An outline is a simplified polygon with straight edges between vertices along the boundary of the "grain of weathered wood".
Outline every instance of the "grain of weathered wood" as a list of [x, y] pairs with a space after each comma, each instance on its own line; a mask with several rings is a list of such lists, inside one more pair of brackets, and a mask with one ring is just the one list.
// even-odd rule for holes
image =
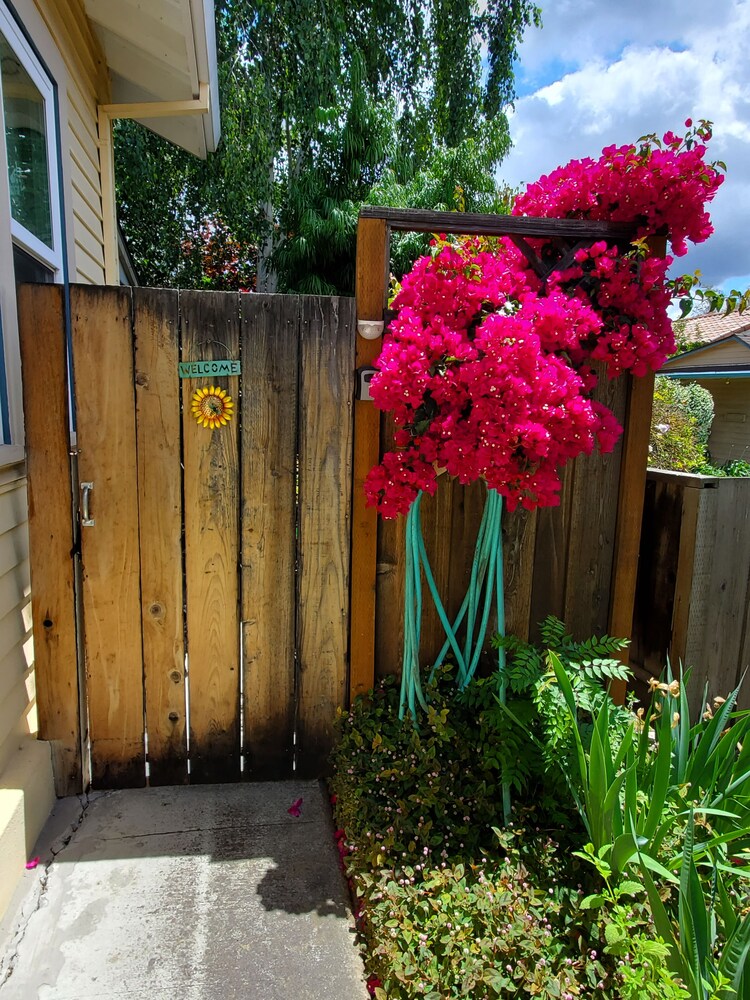
[[716, 491], [716, 513], [712, 543], [707, 554], [710, 561], [710, 569], [706, 607], [705, 627], [704, 662], [695, 664], [695, 673], [700, 676], [708, 673], [711, 696], [725, 695], [737, 685], [748, 600], [748, 568], [750, 564], [750, 505], [743, 501], [747, 495], [746, 483], [739, 479], [721, 481]]
[[351, 374], [354, 358], [355, 313], [353, 300], [307, 297], [302, 300], [301, 377], [299, 408], [299, 471], [298, 728], [297, 774], [317, 776], [323, 773], [333, 737], [333, 725], [336, 709], [346, 704], [349, 604], [349, 569], [351, 526], [351, 423], [352, 389]]
[[464, 599], [470, 580], [473, 557], [477, 535], [485, 503], [486, 490], [483, 483], [475, 483], [469, 486], [462, 486], [444, 474], [440, 481], [440, 490], [452, 493], [452, 502], [449, 515], [444, 526], [444, 531], [451, 555], [447, 590], [445, 599], [450, 618], [454, 621]]
[[[669, 482], [648, 480], [646, 484], [641, 542], [642, 557], [639, 561], [630, 652], [631, 663], [640, 667], [646, 677], [659, 676], [665, 665], [668, 652], [673, 641], [674, 584], [681, 549], [685, 547], [680, 531], [682, 511], [682, 491]], [[687, 582], [686, 604], [689, 604], [690, 584], [689, 578]], [[684, 658], [685, 635], [683, 636], [680, 660]], [[673, 659], [676, 668], [679, 660]]]
[[[375, 643], [375, 672], [377, 678], [400, 673], [402, 669], [405, 583], [405, 516], [392, 519], [378, 518], [376, 600], [376, 616], [374, 625]], [[393, 447], [394, 422], [391, 414], [382, 414], [381, 440], [383, 453]]]
[[184, 634], [183, 630], [182, 497], [181, 456], [180, 452], [179, 311], [178, 293], [174, 290], [133, 289], [135, 353], [135, 376], [140, 527], [144, 689], [150, 785], [179, 784], [188, 780]]
[[560, 504], [556, 507], [543, 508], [537, 511], [537, 521], [531, 602], [530, 636], [533, 642], [539, 640], [539, 626], [549, 614], [563, 619], [565, 614], [565, 597], [570, 546], [570, 523], [574, 491], [581, 486], [577, 481], [578, 464], [574, 462], [567, 465], [561, 472]]
[[18, 294], [20, 347], [22, 364], [28, 486], [32, 618], [33, 622], [37, 704], [40, 737], [51, 742], [56, 794], [61, 797], [82, 792], [80, 729], [78, 706], [78, 671], [75, 634], [72, 498], [67, 382], [67, 358], [62, 285], [22, 286]]
[[[628, 376], [629, 390], [622, 447], [623, 453], [619, 487], [610, 609], [609, 631], [612, 635], [629, 637], [632, 629], [641, 527], [655, 376], [651, 374], [640, 378]], [[627, 683], [618, 681], [611, 684], [611, 694], [617, 701], [624, 702]], [[622, 658], [627, 662], [627, 651]]]
[[[622, 437], [611, 453], [603, 455], [596, 451], [590, 455], [578, 457], [569, 527], [570, 538], [565, 593], [564, 620], [574, 635], [580, 638], [606, 633], [609, 624], [610, 600], [620, 472], [622, 461]], [[609, 380], [602, 364], [598, 369], [599, 381], [593, 397], [605, 405], [620, 422], [624, 422], [627, 386], [624, 379]]]
[[536, 544], [537, 520], [537, 511], [528, 511], [519, 507], [513, 513], [503, 512], [503, 547], [506, 633], [527, 641], [530, 635], [533, 576]]
[[[378, 518], [375, 509], [365, 507], [363, 486], [366, 475], [379, 459], [380, 412], [369, 401], [354, 401], [353, 451], [352, 537], [350, 650], [350, 685], [349, 698], [353, 698], [372, 687], [375, 674], [375, 616]], [[357, 320], [381, 320], [386, 303], [389, 260], [389, 239], [387, 224], [381, 219], [361, 219], [358, 225], [356, 271], [356, 300]], [[376, 360], [382, 347], [382, 339], [368, 340], [356, 335], [355, 368], [370, 365]]]
[[[718, 510], [718, 489], [702, 489], [700, 494], [689, 601], [690, 609], [685, 644], [684, 666], [691, 668], [694, 681], [688, 693], [692, 713], [696, 713], [702, 706], [702, 693], [704, 685], [710, 677], [709, 654], [710, 637], [707, 630], [708, 605], [711, 598], [711, 576], [714, 546], [718, 528], [717, 520]], [[709, 681], [709, 693], [714, 688]]]
[[[669, 484], [674, 492], [681, 494], [681, 506], [679, 522], [674, 533], [678, 540], [677, 564], [674, 571], [671, 631], [671, 639], [669, 653], [671, 662], [678, 668], [685, 660], [689, 620], [691, 587], [695, 558], [698, 520], [700, 507], [701, 489], [693, 487], [680, 489], [673, 484]], [[646, 486], [664, 489], [665, 484], [661, 481], [657, 483], [648, 482]], [[658, 566], [662, 561], [655, 551], [651, 558]], [[664, 588], [669, 591], [670, 580], [664, 580]], [[658, 523], [659, 519], [654, 511], [652, 515], [654, 522]], [[643, 612], [644, 621], [648, 612], [644, 607]], [[644, 530], [646, 526], [646, 517], [644, 509]], [[642, 548], [643, 555], [650, 550]]]
[[750, 566], [748, 566], [748, 577], [745, 592], [745, 614], [743, 626], [739, 661], [737, 667], [736, 684], [742, 683], [736, 706], [744, 711], [750, 709]]
[[244, 695], [245, 774], [252, 779], [280, 779], [292, 776], [295, 692], [296, 546], [296, 477], [300, 300], [294, 296], [256, 295], [242, 297], [242, 503], [241, 510], [242, 616]]
[[[240, 675], [238, 552], [239, 541], [238, 377], [182, 380], [187, 636], [191, 782], [235, 781], [240, 775], [239, 715]], [[235, 294], [215, 292], [181, 292], [182, 361], [237, 359], [239, 351], [239, 297]], [[227, 390], [235, 403], [235, 414], [227, 425], [214, 430], [200, 426], [190, 412], [192, 392], [212, 384]]]
[[[449, 582], [452, 562], [455, 557], [451, 544], [451, 534], [448, 528], [452, 521], [453, 481], [444, 474], [438, 477], [438, 488], [433, 496], [424, 495], [421, 505], [422, 526], [426, 552], [437, 588], [438, 593], [445, 604], [449, 620], [454, 621], [454, 612], [450, 605]], [[432, 666], [445, 641], [446, 635], [424, 575], [422, 573], [423, 603], [422, 630], [420, 645], [420, 662], [426, 667]]]
[[360, 221], [386, 220], [391, 230], [429, 233], [440, 232], [457, 234], [488, 235], [497, 236], [515, 234], [528, 237], [587, 239], [593, 241], [598, 239], [631, 240], [636, 229], [631, 225], [584, 220], [526, 217], [495, 214], [460, 213], [441, 211], [386, 208], [367, 205], [360, 210]]
[[83, 593], [87, 683], [93, 783], [95, 787], [135, 787], [145, 784], [144, 726], [137, 472], [130, 290], [73, 285], [71, 289], [71, 306], [80, 480], [94, 483], [90, 509], [96, 525], [82, 528]]

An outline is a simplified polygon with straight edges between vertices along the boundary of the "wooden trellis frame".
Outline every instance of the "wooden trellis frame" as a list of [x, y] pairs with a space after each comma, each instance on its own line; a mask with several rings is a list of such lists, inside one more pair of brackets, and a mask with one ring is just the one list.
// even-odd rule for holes
[[[602, 239], [610, 243], [631, 242], [635, 234], [634, 226], [582, 220], [555, 219], [367, 207], [361, 210], [358, 223], [356, 274], [357, 321], [384, 321], [387, 303], [391, 232], [400, 231], [510, 237], [542, 277], [550, 270], [538, 256], [528, 240], [542, 239], [556, 242], [563, 250], [563, 262], [554, 263], [557, 270], [580, 248]], [[354, 405], [354, 432], [350, 646], [350, 697], [366, 692], [374, 684], [377, 552], [377, 514], [373, 508], [366, 508], [362, 486], [368, 470], [380, 460], [380, 412], [370, 403], [358, 400]], [[615, 566], [610, 603], [609, 632], [615, 635], [628, 635], [631, 629], [646, 473], [653, 384], [652, 376], [639, 379], [629, 378], [614, 549]], [[381, 339], [369, 340], [356, 336], [356, 367], [372, 364], [381, 350]], [[625, 683], [612, 690], [616, 698], [624, 700]], [[664, 239], [659, 237], [654, 246], [657, 253], [664, 254]]]

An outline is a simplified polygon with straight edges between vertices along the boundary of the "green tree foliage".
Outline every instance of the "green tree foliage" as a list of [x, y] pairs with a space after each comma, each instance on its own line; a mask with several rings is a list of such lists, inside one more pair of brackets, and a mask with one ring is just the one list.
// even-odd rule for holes
[[695, 383], [684, 383], [662, 376], [656, 376], [653, 411], [650, 437], [649, 464], [658, 468], [689, 472], [698, 469], [705, 463], [707, 456], [706, 449], [714, 411], [713, 399], [709, 391]]
[[261, 0], [216, 0], [223, 139], [218, 152], [202, 163], [128, 121], [116, 127], [116, 161], [120, 218], [142, 280], [167, 286], [204, 284], [199, 232], [207, 223], [231, 235], [244, 257], [252, 254], [258, 262], [258, 287], [273, 287], [276, 275], [283, 290], [351, 292], [356, 215], [359, 205], [387, 192], [391, 202], [416, 207], [455, 207], [454, 191], [460, 186], [468, 210], [491, 206], [494, 195], [493, 172], [510, 146], [505, 108], [513, 96], [513, 63], [524, 28], [540, 19], [532, 0]]

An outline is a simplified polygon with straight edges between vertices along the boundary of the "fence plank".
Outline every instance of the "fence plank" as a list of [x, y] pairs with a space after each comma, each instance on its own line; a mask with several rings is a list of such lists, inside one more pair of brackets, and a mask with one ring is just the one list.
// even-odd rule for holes
[[[227, 426], [214, 430], [200, 426], [191, 413], [191, 396], [197, 388], [216, 385], [227, 390], [237, 406], [239, 377], [182, 380], [183, 421], [187, 638], [191, 782], [227, 782], [239, 779], [239, 730], [240, 702], [238, 583], [238, 418], [236, 413]], [[183, 361], [235, 359], [239, 356], [239, 298], [234, 294], [215, 292], [184, 292], [180, 294]]]
[[582, 486], [577, 480], [578, 465], [574, 462], [567, 465], [561, 472], [560, 506], [538, 509], [531, 600], [530, 638], [536, 642], [539, 638], [539, 625], [550, 614], [564, 620], [568, 561], [570, 549], [570, 526], [574, 491]]
[[82, 792], [80, 730], [74, 596], [72, 492], [69, 449], [70, 445], [67, 388], [67, 359], [62, 285], [22, 286], [18, 292], [20, 345], [22, 362], [29, 516], [31, 595], [39, 737], [50, 741], [57, 795], [61, 797]]
[[[455, 557], [452, 547], [451, 530], [454, 484], [451, 478], [444, 474], [439, 477], [437, 490], [434, 496], [424, 495], [421, 506], [423, 534], [426, 552], [438, 591], [444, 603], [450, 620], [454, 619], [454, 611], [450, 604], [449, 582], [452, 562]], [[434, 663], [446, 637], [425, 578], [422, 573], [424, 602], [420, 648], [420, 663], [426, 667], [431, 667]]]
[[135, 352], [135, 376], [140, 526], [143, 653], [146, 726], [148, 737], [149, 784], [179, 784], [187, 781], [187, 734], [184, 668], [182, 530], [182, 484], [180, 447], [179, 326], [179, 302], [176, 290], [133, 289]]
[[353, 300], [306, 297], [302, 299], [301, 381], [299, 411], [299, 553], [298, 646], [299, 668], [298, 707], [298, 772], [302, 777], [322, 774], [332, 740], [335, 711], [346, 702], [350, 552], [352, 371], [354, 358], [355, 313]]
[[[380, 678], [401, 673], [403, 650], [403, 618], [405, 587], [405, 517], [385, 519], [378, 516], [377, 535], [377, 567], [374, 633], [375, 647], [375, 677]], [[381, 417], [381, 455], [393, 447], [394, 422], [391, 414], [383, 413]], [[357, 578], [352, 572], [352, 584], [353, 588]], [[353, 547], [353, 571], [356, 551]]]
[[748, 577], [745, 587], [745, 613], [742, 636], [742, 643], [737, 671], [736, 684], [742, 683], [737, 703], [737, 709], [750, 710], [750, 565], [748, 571]]
[[[564, 620], [576, 637], [583, 639], [593, 634], [603, 635], [609, 627], [609, 605], [613, 566], [618, 494], [623, 444], [621, 437], [611, 454], [602, 455], [598, 451], [578, 458], [569, 524], [569, 544], [566, 574]], [[627, 390], [627, 379], [608, 380], [603, 365], [598, 365], [599, 382], [593, 398], [608, 407], [620, 422], [624, 424]]]
[[96, 525], [82, 528], [84, 622], [93, 786], [98, 787], [136, 787], [145, 784], [138, 505], [130, 290], [73, 285], [71, 289], [71, 302], [80, 480], [94, 483], [91, 512]]
[[719, 481], [716, 491], [716, 509], [712, 542], [707, 554], [710, 559], [710, 567], [705, 619], [704, 662], [694, 662], [694, 686], [702, 689], [704, 676], [709, 675], [709, 695], [725, 695], [737, 685], [747, 607], [748, 571], [750, 564], [750, 505], [746, 503], [747, 482], [740, 479]]
[[[685, 661], [687, 634], [689, 625], [691, 585], [695, 560], [697, 531], [702, 489], [693, 487], [680, 490], [672, 483], [672, 491], [681, 495], [681, 508], [678, 524], [674, 525], [674, 536], [678, 543], [677, 563], [674, 572], [674, 598], [672, 606], [671, 637], [669, 653], [671, 662], [677, 670]], [[639, 616], [643, 622], [650, 622], [652, 608], [643, 607]], [[656, 566], [663, 566], [663, 559], [655, 552], [651, 552], [649, 561]], [[652, 487], [658, 491], [663, 486], [661, 481], [656, 483], [648, 481], [647, 486], [647, 498]], [[671, 580], [664, 580], [663, 589], [669, 593]], [[642, 544], [641, 552], [650, 552], [649, 548]], [[653, 509], [650, 514], [653, 520], [658, 520]], [[644, 510], [644, 530], [646, 527], [646, 516]], [[663, 659], [661, 664], [655, 666], [663, 667]]]
[[680, 658], [684, 658], [685, 634], [680, 639], [673, 631], [674, 601], [674, 582], [680, 558], [683, 562], [683, 574], [687, 574], [685, 599], [684, 604], [689, 607], [690, 583], [692, 572], [692, 554], [687, 565], [686, 538], [681, 535], [682, 491], [677, 485], [661, 480], [656, 482], [649, 480], [646, 485], [644, 505], [641, 552], [648, 557], [639, 562], [632, 641], [630, 656], [632, 663], [640, 668], [640, 674], [644, 680], [652, 676], [659, 676], [665, 664], [671, 638], [673, 654], [676, 648], [675, 643], [680, 643]]
[[241, 515], [242, 625], [244, 688], [244, 731], [247, 775], [253, 779], [279, 779], [292, 776], [295, 683], [296, 525], [296, 470], [300, 305], [298, 297], [274, 295], [242, 296], [242, 511]]
[[484, 486], [479, 483], [464, 487], [454, 480], [445, 475], [440, 479], [440, 489], [452, 489], [452, 504], [444, 529], [449, 539], [451, 558], [446, 602], [451, 620], [455, 620], [469, 584], [477, 534], [483, 511], [486, 493]]
[[531, 619], [533, 572], [536, 543], [537, 521], [537, 511], [527, 511], [519, 507], [511, 514], [503, 513], [503, 544], [506, 634], [512, 634], [525, 641], [529, 639], [532, 624]]

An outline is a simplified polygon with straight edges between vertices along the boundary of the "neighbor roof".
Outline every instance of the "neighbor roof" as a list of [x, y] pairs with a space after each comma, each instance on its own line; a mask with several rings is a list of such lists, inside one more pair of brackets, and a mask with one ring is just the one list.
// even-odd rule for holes
[[750, 313], [738, 313], [734, 312], [728, 315], [711, 314], [689, 318], [683, 322], [680, 340], [690, 343], [698, 343], [709, 344], [729, 336], [743, 333], [750, 330]]
[[[668, 359], [662, 367], [661, 374], [677, 379], [750, 378], [750, 320], [732, 315], [703, 317], [693, 321], [694, 327], [682, 333], [691, 342], [698, 342], [698, 346]], [[732, 345], [740, 345], [738, 354]], [[702, 327], [697, 326], [699, 319], [703, 321]]]

